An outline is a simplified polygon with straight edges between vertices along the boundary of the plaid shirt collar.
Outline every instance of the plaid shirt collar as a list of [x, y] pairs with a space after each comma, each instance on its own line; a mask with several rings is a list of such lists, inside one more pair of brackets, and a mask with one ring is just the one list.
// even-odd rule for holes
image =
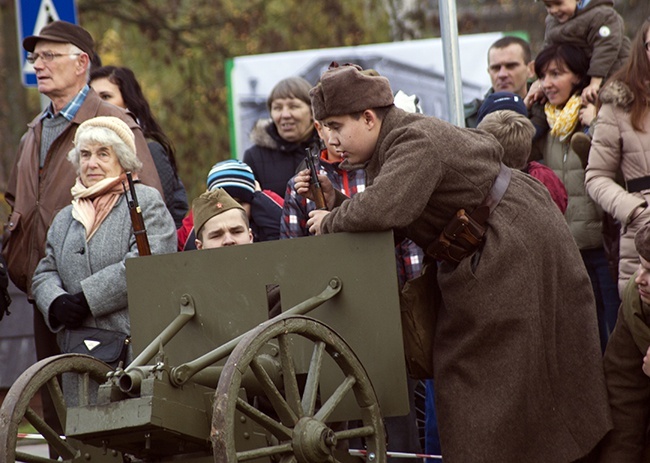
[[[72, 121], [76, 114], [79, 109], [85, 100], [88, 93], [90, 87], [86, 84], [78, 94], [58, 113], [69, 121]], [[52, 118], [56, 115], [53, 109], [52, 103], [50, 103], [43, 113], [41, 119], [46, 118]]]

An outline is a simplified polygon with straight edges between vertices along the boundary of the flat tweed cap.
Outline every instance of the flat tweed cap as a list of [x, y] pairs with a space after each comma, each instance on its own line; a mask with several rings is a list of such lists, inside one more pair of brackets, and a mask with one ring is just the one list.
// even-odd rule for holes
[[193, 201], [192, 205], [192, 209], [195, 234], [198, 239], [200, 232], [205, 223], [213, 217], [222, 213], [228, 210], [237, 208], [244, 211], [243, 207], [232, 198], [224, 189], [219, 188], [212, 191], [206, 191]]
[[136, 152], [135, 137], [130, 127], [123, 121], [117, 117], [109, 116], [100, 116], [87, 120], [80, 124], [75, 134], [74, 141], [74, 145], [77, 145], [79, 134], [90, 128], [99, 127], [110, 129], [112, 131], [127, 145], [135, 156]]
[[375, 72], [364, 72], [360, 66], [352, 64], [340, 65], [333, 63], [327, 71], [323, 73], [319, 83], [309, 91], [315, 120], [323, 120], [328, 117], [355, 113], [370, 109], [392, 105], [394, 101], [393, 93], [387, 78], [380, 76]]
[[636, 249], [640, 256], [647, 261], [650, 261], [650, 222], [647, 222], [636, 232], [634, 240]]
[[29, 52], [33, 52], [36, 44], [40, 40], [44, 40], [62, 43], [70, 43], [76, 46], [91, 57], [94, 55], [94, 41], [91, 35], [86, 30], [79, 26], [65, 21], [55, 21], [43, 27], [38, 35], [26, 37], [23, 41], [23, 48]]

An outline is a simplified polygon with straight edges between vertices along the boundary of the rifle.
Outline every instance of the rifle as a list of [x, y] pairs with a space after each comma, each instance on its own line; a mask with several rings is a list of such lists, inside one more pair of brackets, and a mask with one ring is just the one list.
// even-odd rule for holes
[[315, 143], [306, 148], [307, 153], [306, 158], [306, 164], [310, 172], [310, 190], [316, 205], [316, 209], [321, 210], [327, 210], [325, 198], [319, 181], [317, 176], [318, 172], [315, 165], [314, 159], [320, 157], [320, 143]]
[[[137, 247], [140, 256], [146, 256], [151, 255], [151, 251], [143, 218], [141, 209], [138, 202], [134, 186], [134, 182], [130, 170], [126, 174], [126, 175], [129, 186], [129, 190], [127, 191], [126, 187], [122, 181], [129, 210]], [[128, 192], [131, 193], [131, 199], [129, 199]]]

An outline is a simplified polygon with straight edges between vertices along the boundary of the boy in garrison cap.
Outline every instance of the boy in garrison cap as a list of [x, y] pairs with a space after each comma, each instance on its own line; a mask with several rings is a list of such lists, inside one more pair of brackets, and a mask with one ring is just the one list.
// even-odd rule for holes
[[650, 415], [650, 224], [646, 224], [636, 233], [634, 241], [640, 259], [640, 263], [637, 271], [627, 284], [622, 296], [622, 302], [616, 325], [609, 339], [604, 358], [605, 374], [614, 427], [604, 442], [599, 461], [606, 463], [650, 462], [650, 440], [647, 433]]
[[[584, 265], [564, 218], [541, 185], [527, 175], [502, 165], [502, 148], [495, 138], [484, 132], [458, 128], [437, 118], [407, 113], [394, 106], [391, 87], [386, 77], [364, 75], [357, 65], [333, 65], [310, 92], [315, 119], [329, 128], [329, 141], [343, 157], [342, 168], [366, 168], [367, 188], [352, 198], [341, 198], [321, 176], [329, 211], [311, 211], [308, 224], [315, 233], [353, 232], [393, 229], [398, 237], [409, 237], [426, 252], [425, 266], [435, 273], [444, 305], [426, 307], [435, 311], [433, 373], [441, 443], [445, 463], [570, 462], [586, 456], [611, 428], [598, 336], [594, 296]], [[303, 174], [295, 183], [299, 194], [308, 194], [309, 177]], [[432, 285], [424, 286], [422, 301], [435, 299]]]
[[222, 188], [204, 193], [194, 200], [192, 206], [196, 236], [195, 244], [197, 249], [207, 249], [253, 243], [253, 236], [245, 209]]
[[[236, 201], [243, 207], [246, 212], [253, 235], [256, 242], [276, 240], [279, 238], [283, 199], [276, 194], [269, 190], [260, 191], [252, 170], [247, 164], [237, 160], [229, 159], [215, 164], [208, 173], [207, 180], [207, 191], [212, 191], [219, 188], [223, 189]], [[183, 220], [182, 226], [177, 230], [178, 251], [186, 251], [195, 249], [195, 242], [196, 238], [192, 211]]]

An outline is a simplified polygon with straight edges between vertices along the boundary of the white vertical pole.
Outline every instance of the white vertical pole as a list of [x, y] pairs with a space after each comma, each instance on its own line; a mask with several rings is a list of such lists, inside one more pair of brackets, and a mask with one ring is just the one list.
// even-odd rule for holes
[[449, 122], [461, 127], [465, 127], [462, 95], [462, 85], [459, 54], [458, 33], [456, 4], [456, 0], [439, 0], [440, 21], [444, 63], [445, 77], [449, 115]]

